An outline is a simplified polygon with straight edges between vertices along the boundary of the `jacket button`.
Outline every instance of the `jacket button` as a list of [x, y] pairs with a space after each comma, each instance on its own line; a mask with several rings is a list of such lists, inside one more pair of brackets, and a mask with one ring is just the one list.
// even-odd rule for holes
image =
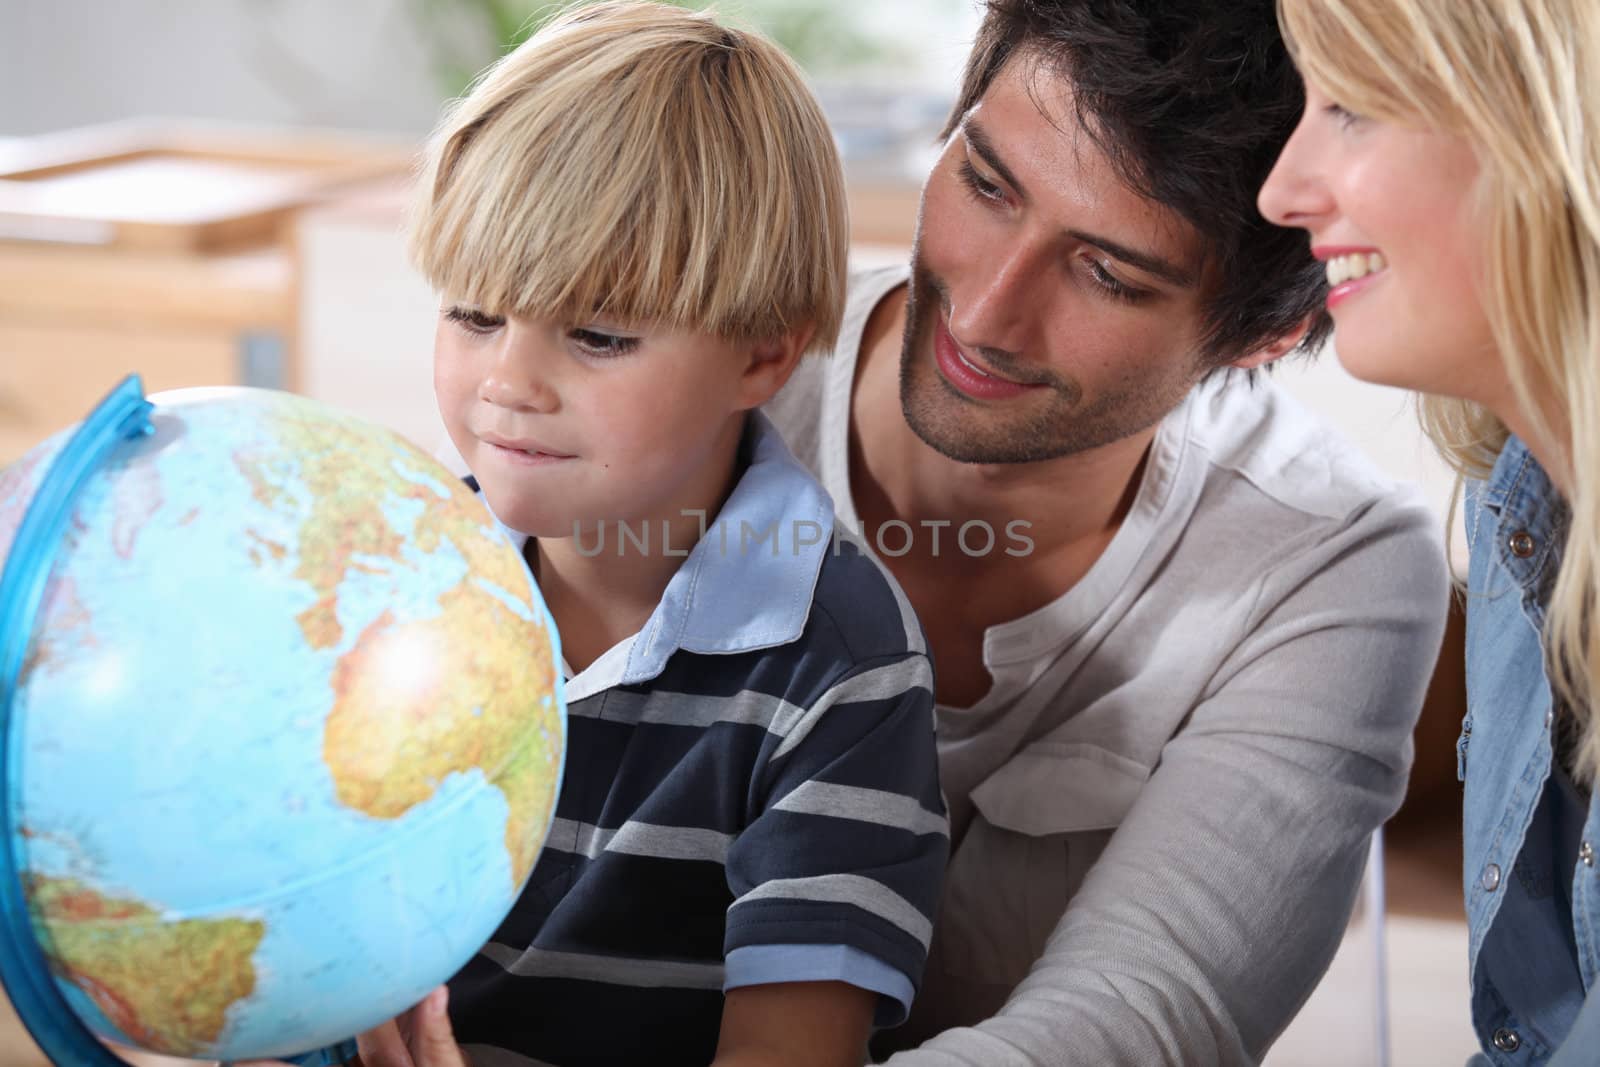
[[1518, 558], [1525, 559], [1530, 557], [1536, 552], [1536, 541], [1527, 531], [1517, 531], [1509, 538], [1509, 546], [1512, 553]]
[[1585, 840], [1581, 845], [1579, 852], [1579, 860], [1587, 867], [1593, 867], [1595, 864], [1595, 850], [1591, 842]]
[[1484, 891], [1492, 892], [1497, 889], [1501, 881], [1501, 870], [1497, 864], [1491, 863], [1484, 868], [1480, 880], [1480, 885]]
[[1492, 1037], [1492, 1042], [1497, 1050], [1508, 1053], [1516, 1052], [1520, 1047], [1520, 1037], [1515, 1031], [1507, 1028], [1502, 1028], [1495, 1031]]

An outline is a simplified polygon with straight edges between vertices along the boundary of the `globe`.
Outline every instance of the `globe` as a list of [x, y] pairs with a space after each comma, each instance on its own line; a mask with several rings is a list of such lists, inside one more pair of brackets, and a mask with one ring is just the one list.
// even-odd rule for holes
[[[31, 566], [47, 571], [11, 685], [0, 685], [0, 710], [8, 710], [5, 802], [14, 890], [39, 953], [15, 940], [6, 983], [36, 1039], [47, 1008], [23, 1009], [38, 993], [98, 1037], [161, 1054], [225, 1060], [285, 1056], [336, 1043], [403, 1011], [464, 965], [510, 910], [531, 871], [552, 817], [561, 777], [565, 722], [556, 632], [519, 553], [480, 501], [441, 465], [388, 431], [301, 397], [235, 387], [160, 394], [143, 403], [141, 424], [82, 479], [61, 532]], [[0, 559], [6, 559], [3, 606], [20, 612], [30, 570], [18, 532], [34, 500], [60, 494], [70, 433], [60, 434], [0, 473]]]

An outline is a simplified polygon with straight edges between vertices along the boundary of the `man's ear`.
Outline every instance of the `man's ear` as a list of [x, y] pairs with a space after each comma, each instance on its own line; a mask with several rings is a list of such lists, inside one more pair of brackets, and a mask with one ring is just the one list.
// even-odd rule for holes
[[798, 329], [777, 337], [757, 340], [747, 344], [747, 361], [741, 378], [738, 402], [742, 410], [758, 407], [774, 396], [789, 379], [815, 334], [815, 327], [809, 323]]
[[1293, 329], [1238, 359], [1230, 362], [1226, 366], [1244, 370], [1254, 370], [1272, 362], [1287, 354], [1300, 344], [1310, 327], [1311, 321], [1309, 315]]

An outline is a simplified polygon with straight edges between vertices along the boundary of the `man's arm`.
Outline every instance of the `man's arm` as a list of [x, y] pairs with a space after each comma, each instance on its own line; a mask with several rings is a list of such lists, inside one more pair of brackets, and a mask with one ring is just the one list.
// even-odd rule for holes
[[888, 1061], [895, 1067], [1058, 1065], [1207, 1067], [1256, 1063], [1301, 1007], [1328, 966], [1346, 927], [1373, 831], [1398, 808], [1409, 767], [1413, 727], [1439, 646], [1448, 592], [1442, 553], [1427, 512], [1390, 506], [1380, 514], [1366, 514], [1263, 575], [1255, 607], [1226, 660], [1060, 920], [1041, 957], [998, 1014], [975, 1027], [945, 1033]]
[[730, 990], [726, 996], [715, 1067], [861, 1067], [878, 995], [842, 982], [799, 982], [742, 987]]

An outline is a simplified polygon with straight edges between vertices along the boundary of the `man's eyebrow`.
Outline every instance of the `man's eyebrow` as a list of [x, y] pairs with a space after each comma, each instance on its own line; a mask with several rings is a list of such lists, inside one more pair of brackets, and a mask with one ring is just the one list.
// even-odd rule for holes
[[[1068, 230], [1069, 235], [1075, 239], [1098, 248], [1107, 254], [1178, 288], [1191, 288], [1196, 280], [1194, 273], [1153, 254], [1138, 251], [1105, 237], [1082, 230]], [[1025, 189], [1001, 158], [982, 126], [973, 118], [963, 122], [961, 129], [970, 149], [1022, 199], [1028, 199]]]
[[983, 129], [975, 119], [968, 119], [961, 126], [963, 135], [972, 151], [981, 158], [987, 167], [993, 171], [1025, 201], [1028, 197], [1025, 189], [1002, 160]]
[[1095, 247], [1113, 257], [1179, 288], [1193, 287], [1196, 279], [1193, 273], [1152, 254], [1138, 251], [1099, 235], [1080, 230], [1073, 229], [1066, 232], [1074, 238]]

